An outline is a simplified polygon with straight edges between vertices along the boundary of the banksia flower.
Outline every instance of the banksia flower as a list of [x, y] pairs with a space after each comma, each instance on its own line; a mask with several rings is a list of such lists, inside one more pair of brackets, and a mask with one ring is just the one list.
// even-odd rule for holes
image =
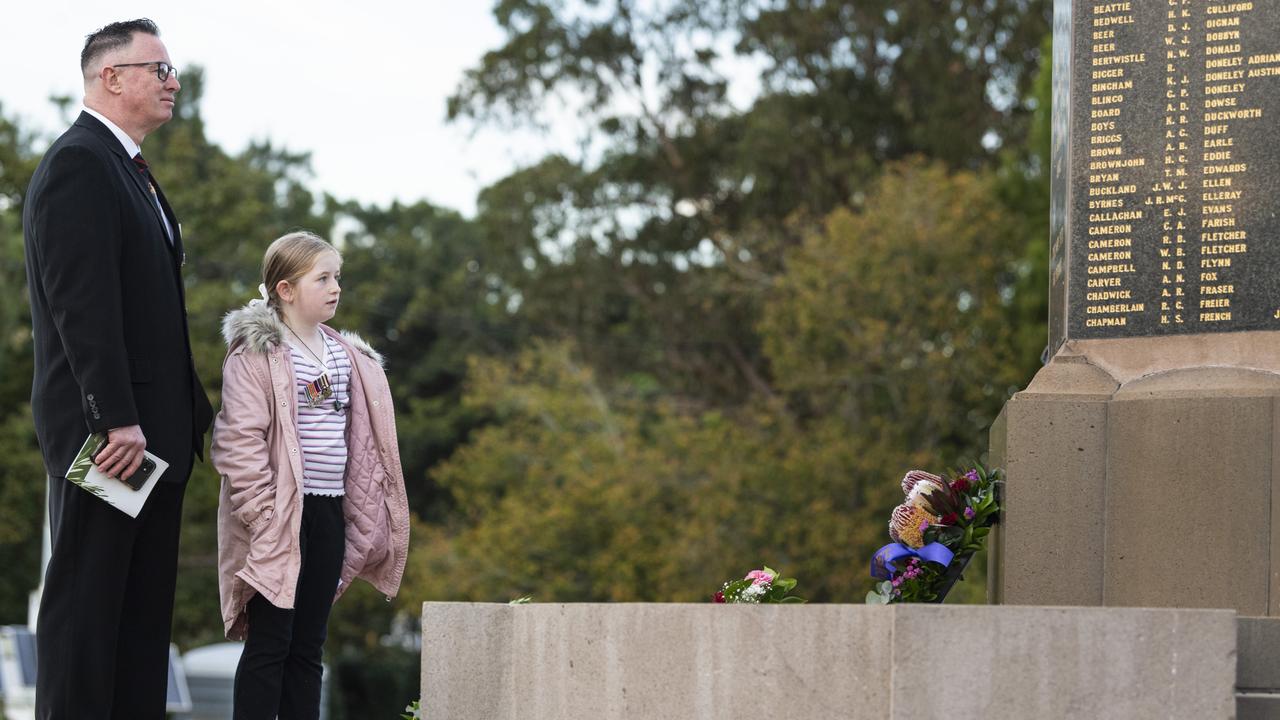
[[919, 474], [912, 484], [906, 500], [907, 504], [918, 506], [935, 515], [947, 516], [959, 514], [963, 509], [964, 504], [958, 493], [949, 486], [941, 477], [921, 471], [911, 471], [904, 480], [904, 488], [914, 472]]
[[906, 504], [895, 507], [889, 525], [889, 533], [892, 539], [911, 548], [921, 548], [924, 544], [923, 532], [928, 526], [938, 522], [938, 518], [922, 507]]
[[919, 470], [911, 470], [906, 473], [901, 484], [904, 495], [909, 496], [917, 484], [922, 481], [929, 481], [938, 484], [942, 484], [943, 482], [941, 477], [925, 471]]

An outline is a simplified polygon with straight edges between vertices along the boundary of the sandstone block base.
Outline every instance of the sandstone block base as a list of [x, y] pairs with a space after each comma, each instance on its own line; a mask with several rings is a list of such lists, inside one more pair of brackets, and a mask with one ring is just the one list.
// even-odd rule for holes
[[427, 602], [423, 609], [422, 708], [431, 720], [589, 720], [616, 719], [726, 720], [744, 717], [786, 717], [793, 720], [967, 718], [1023, 720], [1031, 718], [1206, 720], [1234, 718], [1237, 628], [1233, 611], [1204, 610], [953, 606], [741, 606], [670, 604], [559, 604], [505, 605]]
[[992, 463], [1006, 469], [1002, 524], [991, 540], [990, 598], [1007, 604], [1228, 608], [1249, 616], [1280, 616], [1280, 379], [1277, 367], [1168, 367], [1152, 363], [1200, 362], [1190, 339], [1112, 341], [1071, 354], [1072, 343], [1039, 372], [1029, 387], [1008, 402], [992, 430]]

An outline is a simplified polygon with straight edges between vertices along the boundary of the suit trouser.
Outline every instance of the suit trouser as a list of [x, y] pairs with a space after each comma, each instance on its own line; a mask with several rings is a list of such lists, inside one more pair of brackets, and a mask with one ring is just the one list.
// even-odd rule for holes
[[304, 495], [300, 537], [301, 565], [293, 609], [278, 608], [257, 593], [248, 601], [248, 634], [235, 677], [234, 698], [234, 720], [315, 720], [319, 717], [322, 686], [322, 654], [327, 632], [327, 623], [340, 576], [345, 552], [345, 525], [342, 497]]
[[50, 478], [49, 501], [52, 547], [39, 613], [37, 633], [36, 717], [42, 720], [162, 720], [165, 716], [169, 649], [176, 578], [180, 523], [185, 483], [158, 482], [136, 520], [62, 478]]

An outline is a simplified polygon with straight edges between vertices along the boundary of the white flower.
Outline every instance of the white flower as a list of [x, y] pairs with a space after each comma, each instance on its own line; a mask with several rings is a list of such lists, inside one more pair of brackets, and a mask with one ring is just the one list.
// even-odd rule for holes
[[760, 601], [760, 597], [769, 589], [769, 585], [765, 583], [754, 584], [746, 588], [742, 593], [742, 599], [748, 602], [757, 603]]

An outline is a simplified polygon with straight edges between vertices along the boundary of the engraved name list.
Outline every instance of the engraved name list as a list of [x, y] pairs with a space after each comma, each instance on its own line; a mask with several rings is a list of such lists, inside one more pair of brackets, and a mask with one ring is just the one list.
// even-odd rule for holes
[[1129, 2], [1077, 2], [1075, 8], [1072, 88], [1072, 223], [1074, 239], [1070, 252], [1069, 331], [1072, 337], [1112, 337], [1280, 328], [1280, 222], [1280, 139], [1274, 130], [1280, 117], [1280, 2], [1226, 2], [1218, 0], [1133, 0]]

